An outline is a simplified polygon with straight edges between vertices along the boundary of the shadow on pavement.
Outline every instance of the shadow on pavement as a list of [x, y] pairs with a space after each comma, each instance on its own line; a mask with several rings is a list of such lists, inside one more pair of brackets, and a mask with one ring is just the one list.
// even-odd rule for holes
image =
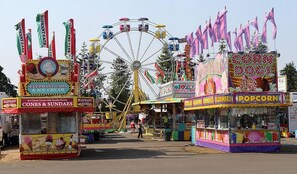
[[167, 154], [159, 151], [158, 151], [142, 149], [118, 149], [114, 148], [106, 149], [97, 149], [93, 148], [95, 149], [90, 149], [84, 150], [81, 152], [81, 156], [78, 158], [72, 160], [99, 160], [118, 159], [130, 159], [147, 158], [151, 158], [162, 155], [166, 155]]

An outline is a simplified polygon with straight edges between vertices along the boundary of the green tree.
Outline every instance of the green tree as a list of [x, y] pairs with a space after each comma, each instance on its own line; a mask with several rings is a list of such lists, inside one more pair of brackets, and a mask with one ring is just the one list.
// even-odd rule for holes
[[257, 47], [253, 47], [252, 44], [253, 46], [253, 41], [256, 36], [255, 37], [255, 33], [254, 33], [251, 38], [250, 45], [252, 46], [250, 49], [246, 48], [246, 50], [251, 51], [255, 51], [261, 53], [266, 53], [268, 52], [268, 48], [267, 45], [264, 44], [261, 39], [261, 35], [258, 36], [259, 45]]
[[294, 64], [294, 62], [292, 62], [287, 64], [286, 64], [284, 68], [281, 71], [280, 69], [280, 74], [282, 75], [286, 75], [287, 77], [287, 91], [290, 92], [296, 92], [297, 90], [297, 72], [296, 68]]
[[173, 73], [174, 63], [175, 63], [173, 59], [172, 60], [173, 53], [170, 52], [168, 48], [168, 44], [164, 44], [162, 51], [160, 56], [158, 56], [157, 62], [160, 67], [165, 74], [165, 78], [163, 80], [162, 78], [161, 84], [166, 83], [173, 80]]
[[227, 51], [226, 47], [227, 49], [227, 45], [226, 42], [223, 38], [221, 41], [220, 39], [219, 52], [220, 53], [222, 54], [224, 51]]
[[[110, 93], [109, 95], [114, 97], [115, 98], [118, 96], [117, 100], [126, 103], [131, 93], [131, 88], [130, 90], [131, 85], [131, 81], [130, 83], [131, 78], [131, 74], [128, 70], [129, 67], [128, 66], [122, 59], [118, 57], [113, 62], [112, 66], [113, 72], [110, 77], [111, 79], [111, 88]], [[121, 110], [125, 109], [124, 108], [124, 105], [118, 102], [115, 102], [116, 108], [116, 109]], [[112, 100], [115, 100], [111, 98], [109, 98]]]
[[17, 87], [15, 85], [11, 84], [11, 82], [9, 78], [2, 72], [4, 67], [0, 66], [0, 90], [1, 92], [5, 92], [8, 96], [15, 97], [17, 96], [17, 90], [16, 92]]

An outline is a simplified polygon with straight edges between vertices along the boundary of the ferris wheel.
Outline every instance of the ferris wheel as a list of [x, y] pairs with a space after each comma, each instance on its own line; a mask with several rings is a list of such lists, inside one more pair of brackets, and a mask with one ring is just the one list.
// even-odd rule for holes
[[[179, 49], [178, 39], [172, 36], [165, 30], [166, 25], [153, 23], [147, 18], [132, 19], [126, 18], [121, 18], [116, 24], [102, 26], [103, 31], [97, 38], [98, 44], [100, 48], [97, 48], [97, 56], [98, 54], [97, 66], [100, 71], [98, 76], [102, 78], [98, 78], [102, 95], [102, 101], [111, 106], [118, 106], [122, 105], [122, 107], [111, 107], [111, 109], [117, 112], [125, 112], [126, 115], [130, 110], [131, 103], [136, 103], [144, 100], [157, 98], [159, 93], [158, 80], [156, 74], [160, 73], [160, 68], [157, 63], [157, 58], [161, 55], [164, 48], [168, 48], [172, 56], [158, 63], [167, 62], [174, 63], [174, 57], [173, 55], [178, 53]], [[140, 108], [136, 106], [132, 109], [138, 111]], [[173, 72], [164, 72], [165, 75]]]

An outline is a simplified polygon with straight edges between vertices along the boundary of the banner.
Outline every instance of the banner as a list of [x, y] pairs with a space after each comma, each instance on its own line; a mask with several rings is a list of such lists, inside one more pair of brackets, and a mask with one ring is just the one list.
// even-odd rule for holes
[[26, 33], [26, 37], [27, 47], [27, 54], [28, 60], [32, 60], [33, 59], [32, 48], [32, 38], [31, 29], [28, 29], [28, 33]]
[[19, 23], [15, 25], [15, 28], [17, 32], [16, 35], [17, 33], [17, 46], [18, 52], [20, 56], [22, 62], [25, 63], [27, 59], [26, 57], [27, 55], [26, 37], [25, 34], [25, 19], [22, 19]]
[[162, 77], [163, 79], [165, 75], [164, 73], [157, 63], [155, 63], [155, 67], [158, 71], [159, 73]]
[[147, 70], [145, 70], [144, 73], [145, 76], [150, 83], [154, 84], [155, 82], [154, 78], [151, 76]]
[[69, 19], [68, 21], [63, 23], [65, 27], [66, 31], [65, 40], [64, 49], [65, 47], [65, 56], [70, 56], [75, 55], [75, 42], [74, 23], [73, 19]]
[[49, 46], [48, 53], [48, 57], [53, 57], [51, 58], [56, 59], [56, 53], [55, 38], [55, 32], [53, 32], [52, 40]]
[[39, 44], [40, 48], [48, 48], [49, 43], [48, 42], [48, 13], [47, 9], [44, 13], [38, 14], [37, 14], [36, 18], [37, 28]]

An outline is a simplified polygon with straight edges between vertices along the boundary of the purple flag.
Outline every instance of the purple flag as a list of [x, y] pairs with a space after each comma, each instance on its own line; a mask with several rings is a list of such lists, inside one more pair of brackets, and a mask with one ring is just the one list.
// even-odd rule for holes
[[220, 15], [219, 20], [220, 18], [220, 31], [221, 37], [222, 39], [226, 39], [227, 37], [227, 13], [226, 6], [225, 8]]
[[187, 44], [190, 45], [192, 44], [193, 38], [193, 32], [191, 33], [186, 36]]
[[255, 27], [256, 30], [255, 35], [253, 41], [253, 47], [258, 47], [259, 43], [259, 37], [258, 39], [259, 33], [258, 24], [257, 17], [249, 24], [252, 25], [254, 27]]
[[254, 27], [255, 27], [257, 31], [259, 31], [258, 28], [258, 24], [257, 17], [249, 24]]
[[271, 8], [273, 9], [269, 12], [267, 17], [269, 21], [271, 21], [274, 27], [273, 30], [273, 39], [275, 40], [277, 32], [277, 28], [274, 18], [274, 8]]
[[264, 25], [263, 26], [263, 30], [261, 35], [261, 39], [263, 43], [267, 43], [267, 24], [268, 18], [269, 17], [265, 16]]
[[234, 46], [237, 52], [239, 51], [238, 43], [237, 32], [237, 28], [235, 28], [235, 31], [233, 33], [235, 34], [234, 41]]
[[193, 32], [191, 32], [187, 37], [187, 44], [191, 46], [190, 55], [191, 57], [195, 57], [192, 55], [196, 55], [195, 54], [196, 49], [194, 47], [193, 49], [193, 44], [195, 46], [193, 42], [194, 38], [193, 37]]
[[200, 25], [197, 30], [195, 34], [197, 39], [196, 43], [195, 41], [196, 45], [196, 49], [198, 49], [198, 51], [196, 51], [197, 56], [199, 53], [200, 55], [199, 48], [199, 42], [201, 46], [201, 50], [203, 54], [203, 46], [204, 48], [203, 43], [202, 36], [201, 25]]
[[240, 27], [237, 38], [239, 51], [244, 51], [243, 42], [242, 36], [243, 34], [242, 24], [241, 23]]
[[246, 43], [247, 48], [250, 49], [250, 33], [249, 24], [249, 20], [244, 29], [245, 30], [243, 30]]
[[213, 47], [214, 46], [214, 42], [216, 42], [216, 36], [214, 32], [214, 28], [213, 30], [211, 23], [211, 17], [209, 20], [209, 36], [211, 40], [211, 46]]
[[207, 33], [208, 27], [208, 23], [206, 20], [204, 31], [203, 29], [202, 37], [204, 48], [204, 49], [208, 49], [208, 31]]
[[196, 37], [194, 41], [195, 47], [196, 51], [195, 49], [195, 55], [199, 55], [200, 54], [199, 45], [199, 39], [197, 38]]
[[218, 11], [217, 17], [215, 21], [213, 26], [214, 32], [216, 36], [216, 42], [219, 42], [221, 38], [220, 27], [220, 22], [219, 13]]
[[230, 51], [232, 51], [231, 37], [231, 32], [229, 31], [227, 35], [227, 36], [226, 40]]

